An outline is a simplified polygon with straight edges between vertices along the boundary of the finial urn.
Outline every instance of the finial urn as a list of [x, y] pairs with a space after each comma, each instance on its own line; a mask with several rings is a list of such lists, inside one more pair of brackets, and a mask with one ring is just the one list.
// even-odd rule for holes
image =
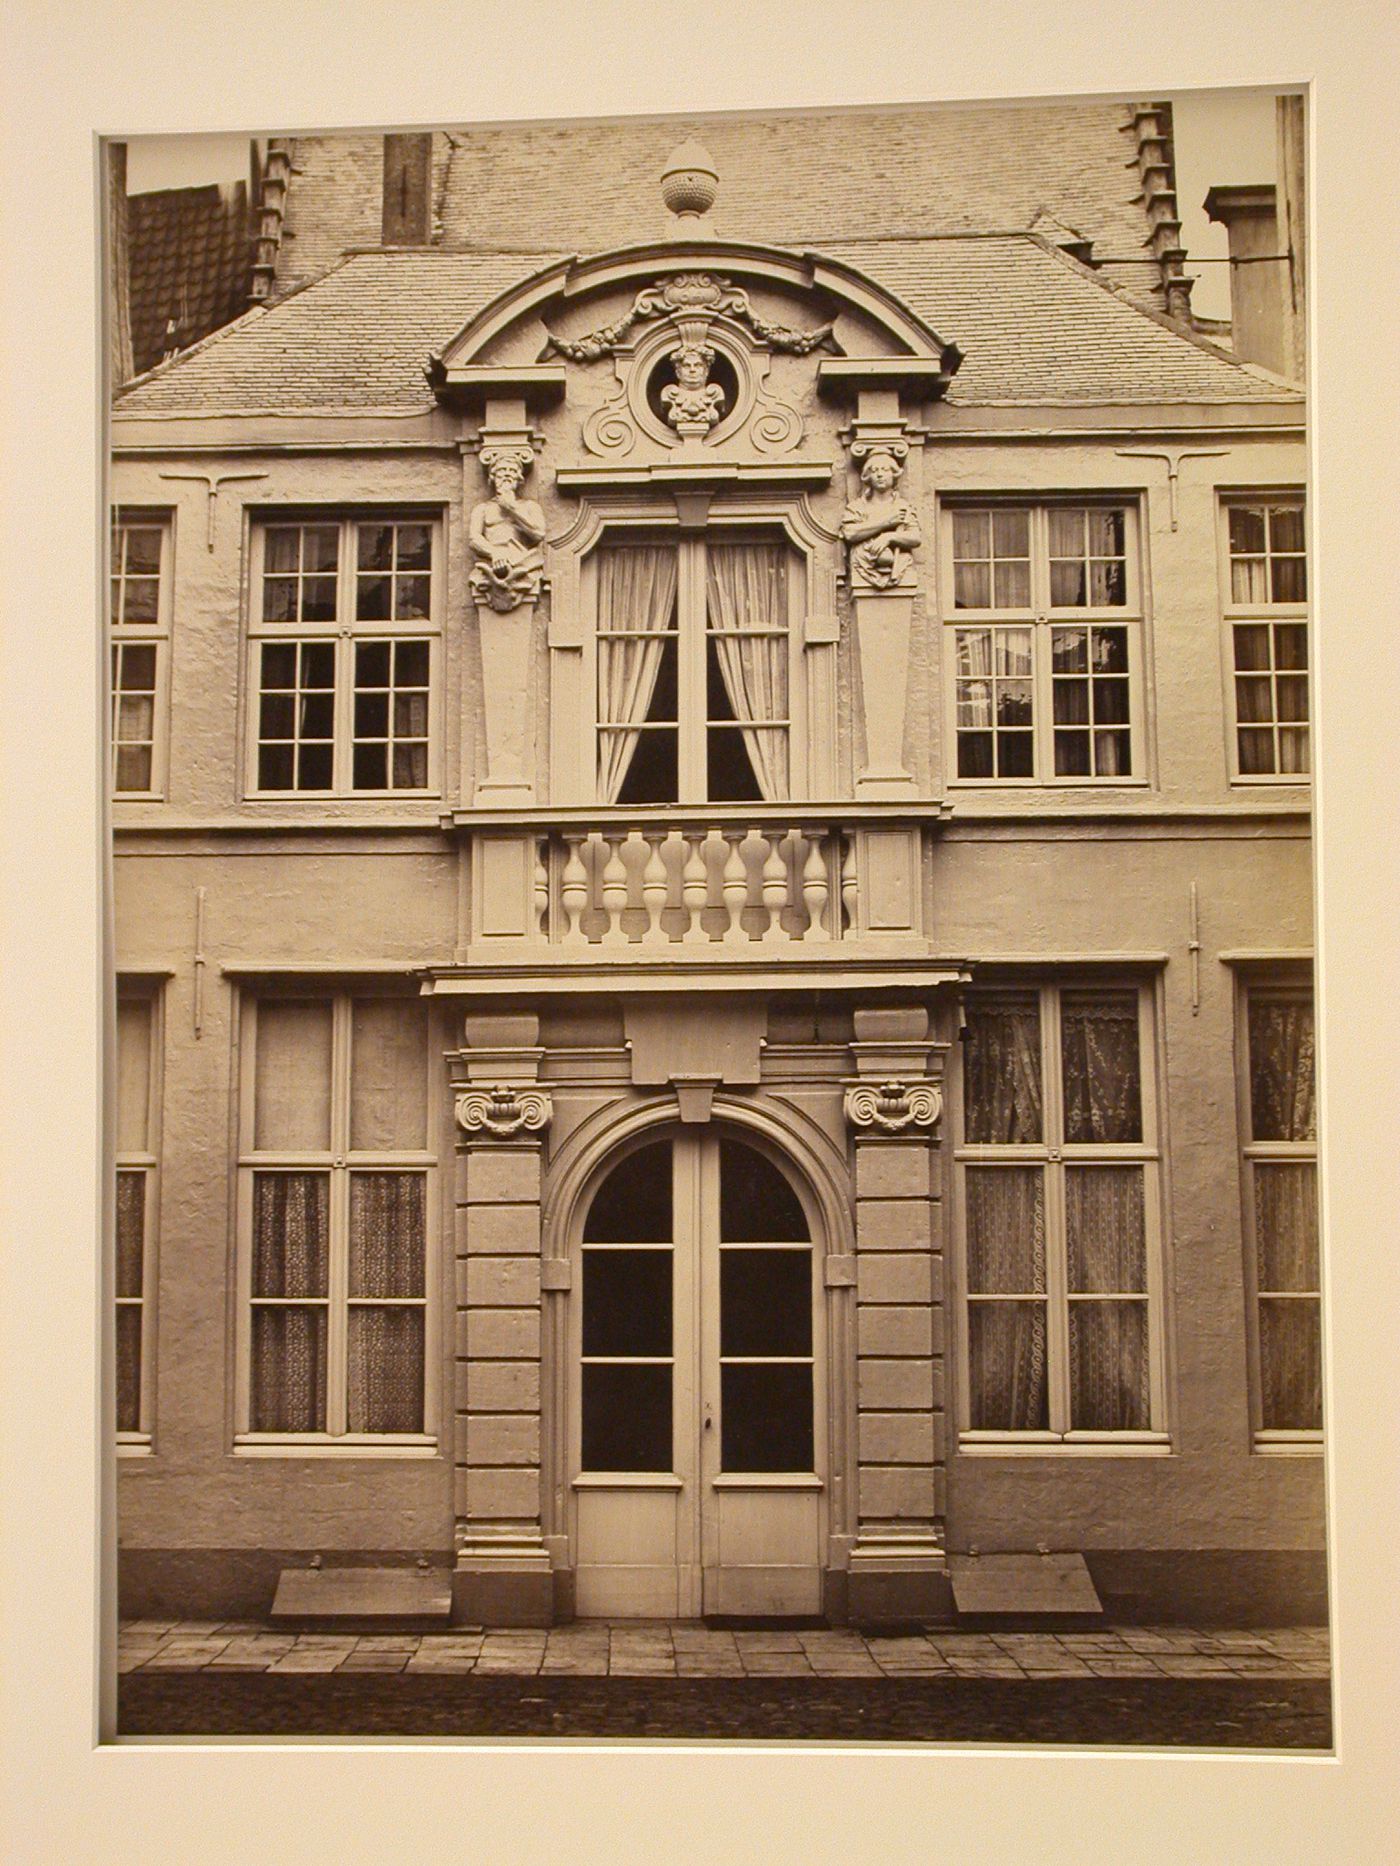
[[712, 158], [696, 139], [688, 138], [673, 151], [661, 174], [661, 191], [666, 207], [680, 218], [698, 218], [708, 212], [718, 194], [718, 173]]

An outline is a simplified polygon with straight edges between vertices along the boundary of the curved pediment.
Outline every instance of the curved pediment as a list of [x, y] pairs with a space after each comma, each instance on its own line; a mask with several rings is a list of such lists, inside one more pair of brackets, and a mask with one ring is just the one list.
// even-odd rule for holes
[[564, 363], [587, 364], [640, 348], [658, 332], [669, 332], [673, 351], [687, 339], [710, 345], [728, 335], [737, 347], [756, 353], [819, 356], [821, 384], [905, 387], [930, 400], [942, 395], [962, 355], [888, 289], [844, 262], [815, 253], [740, 243], [707, 240], [655, 243], [555, 263], [523, 279], [478, 312], [429, 364], [430, 379], [440, 399], [468, 403], [512, 395], [542, 406], [564, 392]]

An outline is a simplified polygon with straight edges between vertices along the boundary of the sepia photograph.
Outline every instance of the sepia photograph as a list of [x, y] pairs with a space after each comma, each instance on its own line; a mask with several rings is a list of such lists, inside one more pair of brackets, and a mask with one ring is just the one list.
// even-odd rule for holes
[[1367, 0], [1023, 6], [871, 8], [539, 0], [13, 2], [0, 125], [11, 263], [0, 274], [3, 837], [0, 1399], [0, 1852], [21, 1866], [380, 1866], [387, 1860], [1046, 1866], [1379, 1866], [1393, 1848], [1399, 1285], [1394, 1277], [1395, 661], [1386, 651], [1394, 465], [1395, 210], [1383, 178], [1396, 28]]
[[111, 1298], [119, 1735], [811, 1740], [1331, 1749], [1313, 948], [1306, 99], [1298, 88], [105, 140], [114, 1097]]

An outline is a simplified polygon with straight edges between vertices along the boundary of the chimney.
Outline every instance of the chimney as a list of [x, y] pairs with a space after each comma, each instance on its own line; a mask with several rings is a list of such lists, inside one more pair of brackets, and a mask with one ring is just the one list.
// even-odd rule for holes
[[123, 142], [106, 143], [106, 231], [105, 247], [107, 291], [109, 392], [113, 394], [132, 378], [134, 371], [130, 312], [129, 230], [127, 184], [127, 145]]
[[1307, 334], [1306, 313], [1306, 275], [1307, 253], [1306, 230], [1304, 97], [1297, 95], [1276, 98], [1276, 137], [1278, 180], [1277, 219], [1280, 249], [1288, 254], [1283, 283], [1283, 350], [1287, 365], [1285, 373], [1301, 383], [1306, 377]]
[[385, 135], [384, 143], [381, 241], [384, 246], [422, 246], [429, 244], [430, 226], [432, 146], [432, 133]]
[[1257, 363], [1282, 376], [1293, 376], [1294, 369], [1286, 338], [1284, 307], [1289, 293], [1288, 264], [1280, 234], [1276, 187], [1269, 183], [1212, 187], [1205, 198], [1204, 209], [1209, 219], [1226, 227], [1230, 265], [1230, 303], [1233, 350], [1240, 360]]

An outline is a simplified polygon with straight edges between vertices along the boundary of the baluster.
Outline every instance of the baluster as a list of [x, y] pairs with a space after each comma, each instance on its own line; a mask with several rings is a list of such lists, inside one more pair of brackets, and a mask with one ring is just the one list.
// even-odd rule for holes
[[853, 931], [856, 926], [857, 892], [857, 876], [855, 834], [851, 833], [844, 837], [844, 849], [841, 872], [841, 895], [845, 930]]
[[627, 944], [622, 927], [622, 916], [627, 904], [627, 870], [621, 855], [621, 849], [626, 837], [609, 837], [600, 833], [598, 839], [610, 852], [602, 873], [601, 900], [609, 921], [601, 942], [606, 946], [615, 947]]
[[821, 829], [812, 829], [808, 836], [808, 851], [802, 874], [802, 895], [809, 921], [803, 938], [810, 941], [829, 941], [831, 934], [825, 923], [825, 914], [830, 892], [823, 838]]
[[747, 829], [740, 830], [735, 837], [725, 836], [717, 829], [711, 833], [726, 845], [728, 851], [724, 867], [721, 894], [728, 916], [728, 923], [723, 937], [726, 944], [739, 945], [748, 943], [742, 923], [742, 915], [748, 897], [748, 872], [741, 851], [750, 834]]
[[542, 943], [547, 943], [549, 935], [549, 888], [548, 843], [546, 839], [536, 841], [536, 859], [534, 873], [534, 905], [537, 936]]
[[582, 846], [586, 839], [581, 832], [568, 832], [565, 836], [568, 854], [561, 880], [561, 900], [567, 923], [563, 943], [567, 946], [583, 946], [588, 943], [581, 927], [581, 918], [588, 904], [589, 894], [589, 875], [581, 853]]
[[710, 837], [707, 831], [685, 832], [682, 838], [686, 853], [682, 874], [681, 896], [688, 918], [688, 924], [683, 936], [684, 943], [693, 945], [710, 943], [702, 923], [702, 914], [708, 898], [708, 872], [704, 854]]
[[665, 943], [661, 917], [667, 904], [668, 888], [667, 870], [661, 851], [669, 836], [669, 832], [659, 834], [654, 833], [645, 837], [648, 855], [642, 878], [641, 893], [647, 916], [647, 923], [643, 938], [653, 944]]
[[782, 852], [788, 833], [782, 829], [763, 838], [768, 845], [768, 851], [763, 864], [761, 882], [761, 899], [770, 919], [763, 935], [763, 944], [772, 945], [782, 942], [786, 936], [781, 924], [781, 915], [788, 896], [787, 869]]

